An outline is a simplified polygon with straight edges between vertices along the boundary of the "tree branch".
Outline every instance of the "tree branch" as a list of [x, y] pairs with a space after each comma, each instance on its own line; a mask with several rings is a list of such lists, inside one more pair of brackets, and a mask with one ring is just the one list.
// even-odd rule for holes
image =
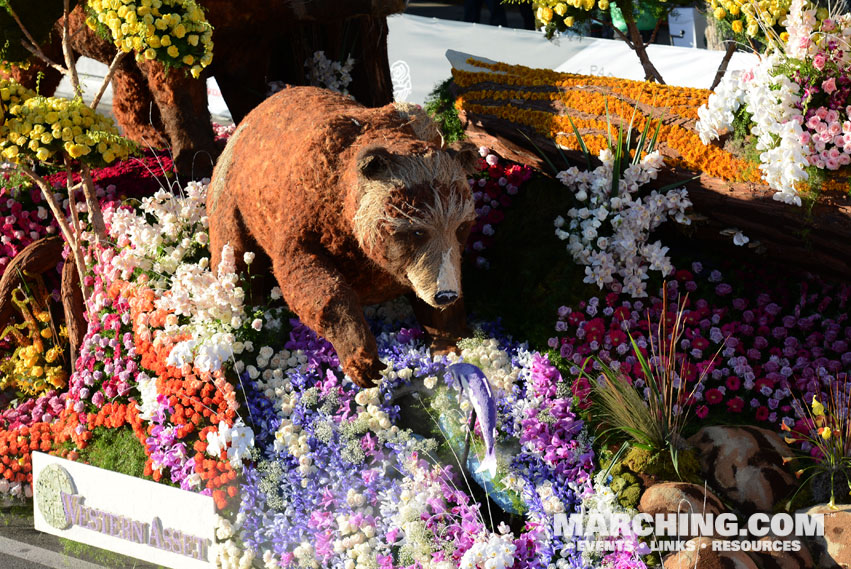
[[123, 50], [119, 49], [118, 50], [110, 65], [107, 73], [101, 85], [90, 106], [94, 110], [96, 110], [99, 103], [121, 62], [127, 54]]
[[611, 29], [614, 33], [632, 49], [634, 49], [632, 42], [627, 35], [626, 35], [610, 21], [600, 20], [596, 18], [591, 18], [591, 20]]
[[6, 10], [15, 21], [27, 40], [21, 40], [22, 46], [47, 64], [65, 74], [66, 70], [46, 56], [38, 44], [30, 33], [9, 2], [5, 2], [5, 6]]
[[82, 96], [79, 79], [70, 43], [70, 33], [69, 29], [70, 23], [70, 0], [64, 0], [62, 43], [62, 47], [66, 65], [71, 82], [72, 88], [76, 95]]
[[725, 75], [728, 65], [732, 57], [736, 50], [736, 45], [735, 41], [728, 41], [727, 44], [726, 52], [719, 66], [712, 84], [709, 90], [714, 91]]

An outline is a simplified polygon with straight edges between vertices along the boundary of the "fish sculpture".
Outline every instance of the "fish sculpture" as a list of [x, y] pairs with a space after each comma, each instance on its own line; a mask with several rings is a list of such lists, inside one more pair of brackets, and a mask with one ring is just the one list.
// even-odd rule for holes
[[495, 477], [497, 466], [495, 452], [496, 425], [497, 417], [496, 404], [487, 378], [480, 368], [474, 365], [466, 363], [459, 363], [448, 366], [447, 370], [458, 383], [472, 405], [479, 422], [485, 446], [485, 456], [476, 472], [480, 473], [486, 471], [490, 473], [491, 478]]

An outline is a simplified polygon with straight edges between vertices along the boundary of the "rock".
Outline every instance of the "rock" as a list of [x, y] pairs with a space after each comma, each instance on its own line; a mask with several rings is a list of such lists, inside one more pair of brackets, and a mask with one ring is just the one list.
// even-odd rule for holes
[[772, 511], [776, 504], [791, 494], [796, 489], [796, 478], [783, 466], [783, 457], [793, 457], [792, 451], [777, 434], [768, 430], [751, 426], [739, 427], [713, 426], [704, 428], [688, 440], [697, 449], [703, 475], [708, 483], [722, 500], [734, 505], [745, 514]]
[[792, 536], [782, 538], [767, 536], [760, 539], [759, 542], [782, 541], [798, 541], [801, 548], [797, 551], [768, 551], [750, 552], [749, 554], [759, 569], [809, 569], [814, 567], [812, 556], [807, 548], [806, 542], [803, 538]]
[[817, 567], [825, 569], [833, 569], [838, 568], [847, 569], [851, 568], [851, 505], [839, 506], [837, 510], [830, 510], [827, 504], [822, 504], [803, 510], [799, 510], [796, 514], [804, 513], [810, 515], [824, 514], [824, 535], [809, 538], [812, 550], [812, 556]]
[[739, 551], [712, 551], [712, 538], [701, 537], [690, 540], [686, 545], [692, 544], [691, 550], [685, 550], [669, 555], [664, 561], [663, 565], [664, 569], [759, 569], [753, 560], [746, 553]]
[[709, 490], [695, 484], [679, 482], [668, 482], [654, 485], [647, 489], [643, 494], [638, 508], [640, 512], [655, 515], [661, 513], [680, 513], [687, 514], [692, 513], [719, 514], [726, 511], [720, 500], [713, 494]]

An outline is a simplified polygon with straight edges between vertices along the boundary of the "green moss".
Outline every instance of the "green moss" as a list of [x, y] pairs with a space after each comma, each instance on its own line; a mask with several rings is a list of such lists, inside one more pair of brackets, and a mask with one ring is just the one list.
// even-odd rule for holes
[[112, 471], [137, 477], [143, 477], [146, 458], [144, 449], [129, 426], [116, 429], [100, 427], [95, 428], [91, 443], [79, 453], [81, 460], [92, 465]]
[[700, 465], [696, 454], [691, 450], [681, 450], [678, 454], [678, 468], [675, 469], [670, 452], [666, 451], [654, 452], [632, 446], [623, 458], [623, 465], [635, 473], [648, 475], [664, 481], [675, 481], [679, 480], [690, 481], [695, 481], [700, 470]]
[[455, 98], [451, 92], [452, 79], [450, 78], [438, 84], [426, 99], [425, 110], [437, 123], [447, 144], [465, 139], [464, 129], [455, 106]]

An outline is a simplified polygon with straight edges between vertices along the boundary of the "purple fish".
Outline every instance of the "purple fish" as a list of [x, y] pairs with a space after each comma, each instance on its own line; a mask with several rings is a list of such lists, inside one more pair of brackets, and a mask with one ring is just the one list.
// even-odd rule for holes
[[482, 370], [475, 365], [464, 363], [459, 363], [448, 366], [448, 370], [466, 394], [473, 407], [479, 422], [486, 449], [485, 456], [476, 472], [480, 473], [488, 470], [492, 479], [496, 474], [495, 440], [497, 415], [496, 404], [488, 381]]

